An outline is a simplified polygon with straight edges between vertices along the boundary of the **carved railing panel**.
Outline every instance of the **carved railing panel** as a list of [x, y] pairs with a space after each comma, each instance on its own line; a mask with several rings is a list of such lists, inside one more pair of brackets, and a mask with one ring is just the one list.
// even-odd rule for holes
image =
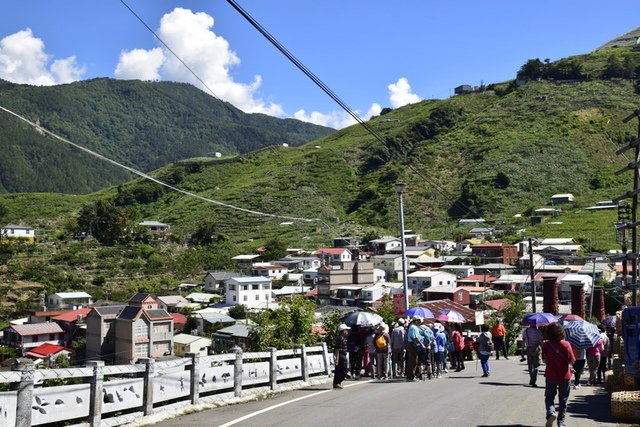
[[33, 392], [32, 413], [32, 425], [37, 425], [59, 421], [68, 420], [89, 416], [90, 400], [90, 384], [79, 384], [73, 385], [50, 387], [35, 388]]
[[[155, 403], [177, 398], [189, 395], [190, 391], [190, 372], [183, 369], [180, 371], [167, 373], [155, 371], [157, 372], [153, 382], [153, 402]], [[173, 369], [177, 369], [175, 366]]]
[[8, 392], [0, 392], [0, 426], [14, 426], [16, 421], [17, 395], [17, 391], [10, 391]]
[[142, 378], [136, 378], [132, 379], [122, 379], [103, 382], [102, 411], [103, 414], [132, 408], [141, 407], [143, 404], [144, 382]]
[[200, 393], [216, 390], [231, 388], [234, 386], [234, 366], [231, 364], [222, 364], [218, 362], [210, 362], [207, 366], [201, 363], [200, 374]]
[[242, 382], [243, 386], [247, 385], [264, 384], [268, 384], [270, 380], [270, 363], [268, 361], [264, 362], [243, 363], [243, 373]]
[[301, 358], [291, 358], [289, 359], [278, 359], [276, 367], [277, 377], [278, 380], [285, 379], [300, 377], [302, 373], [301, 368]]
[[311, 354], [307, 356], [308, 373], [311, 374], [323, 373], [325, 371], [324, 360], [324, 356], [321, 354]]

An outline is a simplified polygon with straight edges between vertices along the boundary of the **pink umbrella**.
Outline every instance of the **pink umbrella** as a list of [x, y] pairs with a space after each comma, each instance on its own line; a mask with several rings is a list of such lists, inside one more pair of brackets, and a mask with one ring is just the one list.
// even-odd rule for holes
[[453, 323], [463, 323], [466, 321], [463, 315], [457, 311], [450, 309], [444, 309], [439, 312], [441, 313], [436, 319], [440, 321], [448, 322]]
[[583, 318], [575, 314], [569, 314], [562, 316], [562, 320], [565, 321], [577, 321], [584, 320]]

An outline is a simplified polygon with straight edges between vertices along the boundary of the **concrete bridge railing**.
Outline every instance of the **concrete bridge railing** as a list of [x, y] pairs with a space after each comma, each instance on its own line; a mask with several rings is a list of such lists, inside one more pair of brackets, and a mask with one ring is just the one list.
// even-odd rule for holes
[[41, 426], [62, 421], [95, 427], [102, 426], [117, 426], [131, 421], [132, 417], [137, 418], [150, 415], [168, 405], [198, 405], [201, 400], [217, 394], [226, 394], [232, 397], [240, 397], [259, 389], [275, 390], [280, 384], [290, 381], [308, 382], [310, 378], [328, 376], [332, 370], [332, 360], [324, 342], [319, 345], [283, 350], [270, 349], [264, 352], [244, 352], [236, 346], [232, 353], [206, 356], [188, 354], [185, 358], [162, 361], [144, 358], [138, 364], [105, 366], [103, 362], [97, 361], [87, 362], [86, 366], [62, 369], [36, 369], [31, 359], [19, 359], [12, 371], [0, 372], [0, 384], [10, 384], [11, 391], [0, 392], [0, 426], [14, 426], [18, 427]]

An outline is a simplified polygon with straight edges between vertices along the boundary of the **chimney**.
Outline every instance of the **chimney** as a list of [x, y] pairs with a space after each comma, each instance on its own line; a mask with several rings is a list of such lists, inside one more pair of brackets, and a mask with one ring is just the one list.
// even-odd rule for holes
[[603, 287], [594, 287], [593, 290], [594, 294], [593, 307], [593, 317], [597, 318], [600, 322], [604, 319], [605, 315], [605, 304], [604, 291]]
[[558, 314], [558, 289], [557, 278], [553, 277], [543, 277], [543, 312], [550, 313], [556, 315]]
[[579, 316], [585, 319], [585, 296], [584, 289], [582, 284], [571, 284], [571, 313]]

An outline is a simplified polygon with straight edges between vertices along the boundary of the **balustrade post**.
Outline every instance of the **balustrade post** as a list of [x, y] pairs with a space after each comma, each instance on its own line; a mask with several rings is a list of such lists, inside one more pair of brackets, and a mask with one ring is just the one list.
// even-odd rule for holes
[[34, 384], [34, 372], [35, 366], [32, 360], [27, 358], [18, 358], [12, 368], [12, 370], [21, 372], [21, 381], [16, 385], [17, 395], [16, 420], [15, 427], [30, 427], [32, 419], [33, 394]]
[[200, 353], [186, 353], [185, 356], [191, 358], [190, 381], [190, 392], [191, 404], [194, 405], [198, 404], [199, 400], [200, 374]]
[[270, 386], [271, 390], [275, 390], [277, 387], [277, 350], [275, 347], [271, 347], [268, 349], [270, 352], [270, 361], [269, 365], [270, 369]]
[[325, 368], [325, 372], [327, 376], [331, 375], [331, 365], [330, 358], [327, 345], [326, 342], [321, 342], [320, 345], [322, 346], [324, 366]]
[[307, 353], [306, 345], [302, 344], [300, 349], [301, 353], [301, 371], [302, 379], [304, 382], [308, 382], [309, 380], [308, 360]]
[[102, 414], [103, 392], [103, 387], [104, 375], [103, 373], [104, 361], [87, 361], [85, 366], [93, 368], [93, 374], [90, 378], [90, 400], [89, 423], [91, 427], [99, 427], [101, 422]]
[[141, 358], [137, 361], [146, 365], [146, 368], [144, 374], [144, 383], [143, 406], [143, 412], [145, 416], [153, 414], [153, 393], [155, 370], [155, 360], [152, 358]]
[[235, 397], [241, 397], [242, 393], [242, 386], [243, 366], [243, 362], [242, 360], [243, 356], [243, 352], [241, 348], [236, 346], [231, 349], [235, 353], [234, 370], [234, 393]]

